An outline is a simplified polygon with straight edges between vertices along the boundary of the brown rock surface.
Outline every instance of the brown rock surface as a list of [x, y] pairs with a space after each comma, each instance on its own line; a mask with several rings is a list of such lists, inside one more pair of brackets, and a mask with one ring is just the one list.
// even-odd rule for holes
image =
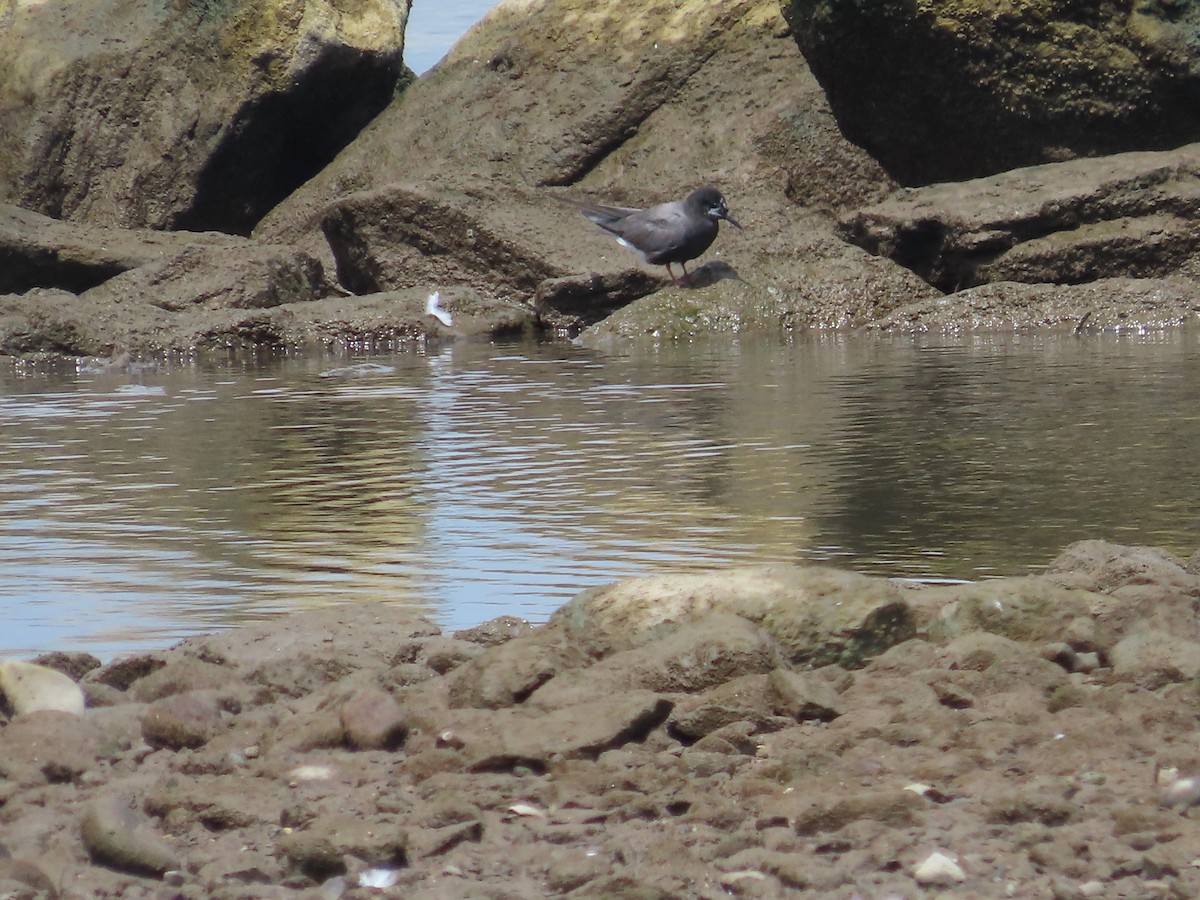
[[402, 71], [401, 55], [408, 4], [369, 0], [347, 8], [315, 0], [268, 0], [166, 7], [137, 0], [103, 0], [83, 5], [67, 0], [11, 0], [0, 21], [0, 198], [57, 218], [122, 226], [248, 232], [261, 215], [328, 161], [391, 98]]
[[825, 89], [845, 134], [866, 148], [905, 184], [956, 180], [1045, 161], [1139, 149], [1161, 149], [1200, 139], [1200, 121], [1193, 100], [1197, 89], [1196, 8], [1190, 4], [1129, 3], [1051, 4], [998, 4], [959, 0], [932, 0], [920, 3], [862, 3], [851, 0], [786, 0], [785, 9], [797, 41]]
[[904, 191], [843, 217], [837, 230], [850, 242], [902, 264], [942, 290], [954, 291], [986, 283], [1003, 281], [1075, 284], [1116, 277], [1158, 278], [1181, 273], [1195, 277], [1200, 246], [1200, 228], [1195, 224], [1200, 207], [1200, 143], [1168, 151], [1131, 153], [1033, 166], [964, 182], [942, 183]]
[[744, 327], [772, 328], [863, 321], [893, 306], [935, 293], [914, 277], [848, 247], [831, 234], [830, 213], [883, 195], [890, 183], [869, 159], [840, 136], [773, 0], [734, 0], [686, 5], [650, 0], [605, 9], [583, 0], [553, 0], [532, 10], [519, 3], [502, 3], [460, 42], [436, 70], [416, 82], [327, 169], [275, 210], [255, 232], [266, 241], [299, 241], [318, 252], [327, 234], [344, 284], [358, 291], [453, 281], [513, 302], [537, 302], [546, 325], [574, 330], [663, 285], [661, 269], [650, 279], [638, 261], [556, 197], [592, 196], [636, 207], [682, 196], [705, 180], [719, 184], [748, 232], [725, 231], [704, 261], [693, 288], [666, 290], [683, 308], [672, 315], [679, 332]]

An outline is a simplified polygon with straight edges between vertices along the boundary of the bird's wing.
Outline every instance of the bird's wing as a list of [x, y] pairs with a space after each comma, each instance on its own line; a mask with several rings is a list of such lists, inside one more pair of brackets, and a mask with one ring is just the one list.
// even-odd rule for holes
[[636, 208], [628, 208], [611, 206], [559, 196], [549, 195], [555, 200], [573, 207], [594, 223], [607, 230], [617, 233], [616, 228], [617, 224], [630, 215], [641, 211]]
[[654, 256], [669, 256], [679, 250], [692, 239], [692, 229], [686, 213], [679, 204], [668, 203], [630, 214], [619, 223], [619, 235], [638, 247], [654, 247]]

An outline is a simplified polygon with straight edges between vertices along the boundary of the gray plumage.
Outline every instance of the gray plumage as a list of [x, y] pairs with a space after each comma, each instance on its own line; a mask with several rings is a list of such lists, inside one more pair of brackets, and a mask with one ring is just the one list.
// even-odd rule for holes
[[665, 265], [672, 280], [678, 283], [671, 267], [673, 263], [681, 264], [685, 281], [689, 276], [685, 263], [698, 257], [710, 247], [718, 233], [720, 220], [724, 220], [738, 228], [743, 228], [729, 213], [725, 199], [715, 187], [705, 186], [694, 191], [684, 199], [664, 203], [645, 209], [615, 207], [583, 202], [575, 203], [585, 217], [617, 238], [620, 243], [638, 253], [646, 263]]

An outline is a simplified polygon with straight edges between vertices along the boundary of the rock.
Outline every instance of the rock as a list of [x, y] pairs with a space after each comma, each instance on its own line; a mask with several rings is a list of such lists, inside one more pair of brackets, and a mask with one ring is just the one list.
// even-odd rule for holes
[[[452, 199], [445, 191], [431, 192], [420, 187], [390, 186], [337, 199], [319, 223], [335, 257], [339, 282], [354, 293], [362, 294], [447, 281], [445, 272], [429, 268], [429, 258], [479, 259], [478, 265], [487, 265], [487, 280], [508, 293], [531, 296], [541, 280], [563, 273], [546, 264], [543, 253], [530, 252], [527, 236], [531, 223], [503, 223], [496, 218], [509, 213], [510, 205], [478, 208], [469, 198]], [[520, 211], [525, 207], [514, 196], [510, 207]]]
[[957, 862], [939, 851], [934, 851], [913, 869], [913, 876], [918, 884], [947, 886], [965, 881], [967, 876]]
[[909, 184], [952, 181], [1054, 159], [1175, 146], [1200, 139], [1200, 119], [1186, 98], [1196, 90], [1197, 50], [1188, 41], [1195, 29], [1195, 11], [1147, 4], [1087, 15], [1066, 7], [982, 7], [943, 0], [917, 5], [863, 4], [841, 0], [791, 0], [783, 6], [797, 43], [823, 86], [844, 134], [865, 148], [901, 181]]
[[668, 628], [718, 612], [736, 615], [754, 623], [775, 639], [792, 664], [817, 667], [834, 663], [850, 668], [860, 666], [889, 647], [913, 636], [916, 627], [902, 591], [889, 581], [821, 567], [768, 566], [730, 569], [705, 575], [678, 575], [631, 578], [581, 593], [552, 616], [548, 628], [560, 630], [595, 656], [646, 643]]
[[481, 821], [476, 820], [439, 827], [414, 830], [409, 834], [406, 849], [410, 857], [420, 859], [444, 854], [465, 842], [478, 842], [484, 833]]
[[734, 723], [744, 723], [756, 733], [775, 731], [796, 721], [774, 711], [772, 701], [776, 699], [768, 688], [768, 675], [745, 675], [725, 682], [697, 696], [682, 698], [676, 704], [667, 721], [668, 729], [686, 743], [697, 740]]
[[1110, 658], [1113, 674], [1119, 680], [1132, 681], [1152, 690], [1158, 689], [1169, 683], [1192, 680], [1200, 676], [1200, 647], [1191, 638], [1155, 630], [1137, 631], [1125, 637], [1112, 648]]
[[285, 746], [298, 753], [305, 753], [317, 749], [329, 749], [346, 746], [345, 728], [341, 720], [340, 712], [334, 704], [313, 713], [296, 715], [283, 721], [276, 730], [273, 737], [281, 746]]
[[223, 234], [186, 232], [168, 233], [146, 229], [131, 229], [67, 222], [0, 202], [0, 255], [7, 263], [0, 272], [0, 293], [24, 294], [35, 288], [52, 288], [78, 294], [103, 283], [114, 276], [140, 266], [174, 257], [190, 245], [207, 245], [221, 248], [237, 246], [245, 242]]
[[39, 655], [32, 660], [34, 664], [44, 666], [60, 672], [69, 677], [72, 681], [79, 682], [85, 675], [101, 666], [101, 661], [92, 654], [80, 651], [53, 651]]
[[169, 662], [163, 667], [148, 674], [131, 685], [129, 692], [130, 697], [137, 702], [149, 703], [166, 697], [191, 691], [211, 690], [226, 693], [236, 693], [241, 684], [239, 679], [233, 675], [228, 667], [216, 665], [199, 659], [187, 657]]
[[193, 7], [163, 17], [153, 5], [109, 0], [85, 10], [66, 0], [46, 4], [21, 0], [10, 7], [0, 42], [0, 117], [8, 124], [0, 140], [0, 197], [46, 214], [75, 221], [158, 228], [248, 232], [261, 215], [327, 163], [391, 99], [402, 70], [401, 53], [407, 6], [369, 0], [349, 11], [318, 2]]
[[441, 289], [442, 305], [453, 312], [453, 327], [445, 326], [427, 312], [427, 300], [432, 287], [420, 287], [349, 297], [327, 297], [316, 300], [290, 302], [250, 315], [229, 317], [225, 322], [215, 322], [205, 333], [205, 339], [213, 343], [223, 338], [236, 343], [273, 343], [286, 346], [422, 341], [428, 339], [482, 335], [518, 334], [535, 330], [535, 316], [531, 309], [510, 303], [485, 298], [468, 288]]
[[1127, 547], [1094, 540], [1077, 542], [1067, 547], [1046, 569], [1045, 576], [1069, 588], [1088, 590], [1111, 598], [1096, 612], [1097, 618], [1119, 635], [1134, 631], [1157, 629], [1185, 639], [1200, 641], [1200, 625], [1194, 613], [1195, 603], [1200, 600], [1200, 575], [1189, 570], [1184, 562], [1161, 548], [1143, 547]]
[[[909, 791], [900, 789], [865, 792], [831, 802], [818, 798], [814, 800], [790, 800], [780, 805], [780, 809], [790, 809], [795, 829], [800, 835], [806, 835], [839, 830], [852, 823], [864, 820], [881, 822], [892, 827], [912, 825], [917, 819], [916, 813], [924, 808], [925, 800]], [[795, 808], [798, 803], [803, 805]]]
[[467, 641], [487, 647], [498, 645], [519, 636], [527, 634], [536, 627], [524, 619], [509, 615], [502, 615], [473, 627], [454, 632], [452, 638]]
[[84, 680], [102, 684], [126, 693], [136, 681], [165, 666], [167, 662], [160, 653], [146, 653], [120, 658], [89, 673]]
[[816, 720], [826, 722], [831, 721], [843, 713], [845, 705], [839, 698], [837, 692], [830, 683], [820, 678], [814, 673], [799, 673], [780, 668], [769, 673], [767, 683], [773, 709], [777, 714], [789, 716], [796, 721]]
[[1028, 330], [1068, 324], [1081, 333], [1105, 329], [1167, 329], [1193, 319], [1200, 304], [1200, 290], [1191, 279], [1174, 277], [1165, 279], [1145, 278], [1105, 278], [1084, 284], [1030, 284], [1000, 282], [962, 290], [950, 296], [918, 301], [894, 310], [866, 326], [871, 329], [908, 332], [942, 332]]
[[334, 814], [320, 817], [308, 823], [305, 828], [285, 834], [279, 838], [277, 846], [295, 868], [318, 880], [347, 872], [344, 857], [351, 856], [373, 866], [403, 866], [407, 838], [405, 831], [396, 827], [395, 823], [386, 819], [362, 818]]
[[395, 750], [403, 743], [409, 728], [408, 717], [403, 708], [391, 694], [377, 688], [362, 688], [355, 691], [341, 703], [339, 713], [346, 743], [354, 750]]
[[1200, 575], [1189, 568], [1186, 563], [1162, 548], [1118, 545], [1096, 540], [1072, 543], [1046, 567], [1046, 575], [1067, 587], [1118, 596], [1126, 595], [1141, 601], [1144, 592], [1137, 589], [1150, 585], [1161, 585], [1161, 599], [1166, 600], [1173, 596], [1181, 595], [1200, 600]]
[[1050, 580], [1027, 577], [991, 579], [973, 584], [929, 587], [911, 595], [912, 602], [925, 610], [938, 610], [928, 625], [929, 640], [939, 644], [966, 632], [978, 630], [988, 631], [1022, 643], [1065, 642], [1068, 636], [1081, 645], [1079, 649], [1089, 649], [1106, 644], [1096, 634], [1091, 611], [1103, 602], [1103, 598], [1080, 591], [1067, 591]]
[[[439, 64], [436, 76], [415, 81], [334, 163], [273, 211], [255, 231], [261, 239], [315, 248], [329, 238], [345, 285], [360, 293], [428, 284], [466, 284], [488, 297], [536, 305], [544, 325], [571, 334], [616, 308], [628, 316], [610, 332], [680, 334], [701, 330], [836, 324], [870, 320], [898, 305], [934, 295], [933, 289], [900, 268], [848, 246], [831, 234], [829, 210], [883, 196], [892, 182], [868, 156], [842, 138], [773, 1], [741, 0], [690, 6], [686, 14], [655, 0], [640, 0], [617, 15], [597, 14], [585, 0], [550, 0], [535, 8], [503, 2]], [[556, 197], [586, 196], [639, 207], [687, 194], [700, 172], [723, 185], [738, 217], [759, 227], [752, 249], [737, 232], [727, 234], [695, 269], [704, 271], [693, 290], [661, 290], [662, 303], [633, 311], [666, 283]], [[624, 82], [611, 80], [611, 46], [622, 46]]]
[[1200, 179], [1200, 143], [1169, 151], [1132, 153], [1027, 167], [969, 181], [937, 184], [904, 192], [843, 217], [837, 232], [856, 245], [900, 263], [946, 293], [994, 281], [1076, 283], [1119, 277], [1159, 278], [1184, 271], [1200, 247], [1200, 229], [1194, 223], [1200, 204], [1195, 187]]
[[714, 613], [671, 629], [660, 629], [656, 640], [611, 655], [591, 665], [559, 673], [535, 690], [527, 702], [540, 708], [549, 709], [595, 700], [599, 701], [632, 690], [645, 690], [661, 693], [694, 693], [710, 689], [742, 674], [765, 673], [783, 664], [781, 649], [766, 631], [737, 616]]
[[176, 750], [203, 746], [224, 728], [217, 699], [211, 691], [191, 691], [186, 693], [171, 695], [150, 705], [143, 716], [142, 725], [142, 736], [149, 745]]
[[[398, 604], [358, 602], [296, 613], [288, 619], [293, 625], [283, 633], [271, 621], [201, 636], [182, 642], [176, 650], [230, 668], [248, 684], [290, 696], [304, 696], [355, 673], [384, 675], [390, 668], [392, 660], [413, 638], [440, 634], [440, 629], [428, 619]], [[363, 634], [372, 635], [369, 641], [360, 640]]]
[[127, 798], [114, 795], [96, 798], [87, 804], [79, 824], [80, 833], [85, 847], [95, 862], [118, 870], [160, 876], [166, 871], [180, 867], [180, 859], [171, 846], [155, 829], [151, 822]]
[[34, 863], [24, 859], [0, 858], [0, 895], [13, 900], [58, 900], [60, 895], [54, 883], [44, 870]]
[[[1112, 893], [1146, 894], [1148, 877], [1171, 879], [1181, 895], [1195, 895], [1197, 842], [1196, 680], [1161, 687], [1107, 668], [1088, 676], [1066, 671], [1061, 662], [1083, 656], [1071, 638], [1041, 640], [1043, 633], [1074, 633], [1072, 572], [1057, 566], [1053, 578], [1001, 579], [999, 587], [1037, 628], [987, 612], [964, 620], [1025, 638], [967, 629], [939, 644], [912, 637], [851, 670], [836, 665], [796, 670], [787, 662], [751, 673], [778, 643], [763, 628], [724, 608], [705, 608], [713, 584], [699, 581], [689, 604], [662, 593], [661, 622], [631, 600], [625, 611], [647, 628], [621, 632], [597, 609], [589, 645], [609, 648], [599, 657], [572, 643], [563, 624], [546, 624], [489, 648], [442, 676], [418, 660], [428, 653], [456, 656], [463, 644], [396, 604], [315, 609], [217, 632], [85, 677], [90, 686], [101, 672], [143, 697], [200, 684], [225, 671], [230, 689], [169, 694], [155, 704], [198, 695], [221, 710], [221, 729], [204, 744], [178, 753], [151, 750], [140, 738], [147, 705], [129, 700], [76, 715], [43, 710], [8, 721], [0, 731], [0, 894], [38, 895], [5, 866], [4, 855], [29, 862], [80, 896], [147, 894], [146, 869], [88, 864], [76, 827], [88, 805], [119, 795], [138, 798], [141, 824], [175, 848], [165, 892], [194, 897], [365, 890], [374, 868], [393, 893], [418, 896], [564, 893], [689, 895], [731, 873], [728, 890], [751, 896], [912, 895], [915, 864], [952, 834], [970, 885], [985, 878], [1003, 894], [1043, 897], [1058, 878], [1067, 897], [1081, 884], [1104, 882]], [[1188, 634], [1191, 568], [1161, 551], [1105, 545], [1079, 549], [1080, 581], [1112, 592], [1086, 595], [1104, 621], [1123, 621], [1121, 636]], [[449, 705], [450, 685], [474, 669], [472, 690], [486, 695], [487, 678], [550, 646], [575, 655], [567, 670], [614, 670], [591, 684], [585, 701], [539, 709], [536, 689], [502, 709]], [[402, 752], [348, 752], [342, 712], [348, 701], [385, 689], [413, 720]], [[923, 588], [901, 588], [915, 622], [944, 603], [923, 605]], [[619, 686], [620, 674], [672, 687], [670, 694]], [[395, 673], [404, 666], [419, 667], [428, 677], [405, 687]], [[237, 706], [240, 681], [254, 687], [249, 701]], [[1141, 604], [1141, 592], [1160, 591], [1161, 604]], [[880, 580], [839, 582], [846, 592]], [[920, 891], [954, 893], [956, 887], [929, 884]], [[1052, 597], [1072, 596], [1058, 612]]]
[[418, 657], [431, 669], [438, 674], [445, 674], [455, 669], [479, 655], [481, 648], [477, 644], [450, 637], [436, 636], [422, 640]]
[[471, 759], [470, 767], [476, 771], [508, 770], [519, 765], [530, 765], [543, 769], [552, 757], [575, 758], [594, 758], [605, 750], [619, 747], [631, 741], [639, 741], [666, 719], [672, 708], [670, 700], [645, 691], [632, 691], [600, 703], [591, 702], [552, 710], [539, 715], [522, 709], [505, 709], [488, 712], [482, 729], [466, 736], [465, 751]]
[[70, 677], [54, 669], [28, 662], [9, 660], [0, 663], [0, 689], [9, 708], [16, 716], [41, 710], [56, 710], [81, 715], [85, 705], [83, 691]]
[[28, 785], [75, 782], [85, 773], [96, 767], [102, 738], [91, 722], [75, 713], [47, 709], [21, 714], [0, 731], [0, 773], [13, 782]]
[[1162, 788], [1160, 801], [1162, 805], [1169, 807], [1180, 807], [1185, 809], [1200, 805], [1200, 778], [1194, 777], [1186, 777], [1172, 780]]
[[958, 686], [970, 697], [984, 692], [1009, 691], [1017, 687], [1031, 688], [1045, 694], [1066, 683], [1068, 676], [1060, 666], [1041, 657], [1036, 647], [986, 632], [968, 632], [944, 644], [941, 654], [942, 665], [950, 670], [983, 673], [981, 677]]
[[587, 659], [583, 652], [556, 639], [554, 633], [544, 630], [519, 644], [508, 642], [491, 647], [455, 671], [451, 677], [449, 692], [449, 702], [454, 707], [501, 708], [523, 702], [536, 690], [560, 672], [583, 664]]

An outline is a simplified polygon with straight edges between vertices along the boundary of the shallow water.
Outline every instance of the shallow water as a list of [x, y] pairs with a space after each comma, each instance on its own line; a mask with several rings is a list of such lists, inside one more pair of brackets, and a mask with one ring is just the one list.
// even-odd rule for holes
[[1180, 330], [1148, 335], [965, 336], [961, 341], [826, 333], [785, 342], [744, 339], [599, 351], [560, 344], [466, 342], [376, 356], [204, 360], [125, 372], [54, 372], [11, 364], [0, 370], [0, 655], [25, 655], [48, 649], [85, 649], [104, 657], [284, 610], [362, 598], [410, 603], [455, 629], [505, 613], [541, 620], [579, 590], [626, 574], [687, 571], [737, 563], [823, 561], [869, 573], [925, 579], [968, 579], [1036, 570], [1071, 541], [1089, 537], [1164, 545], [1189, 555], [1200, 543], [1200, 411], [1200, 336]]

